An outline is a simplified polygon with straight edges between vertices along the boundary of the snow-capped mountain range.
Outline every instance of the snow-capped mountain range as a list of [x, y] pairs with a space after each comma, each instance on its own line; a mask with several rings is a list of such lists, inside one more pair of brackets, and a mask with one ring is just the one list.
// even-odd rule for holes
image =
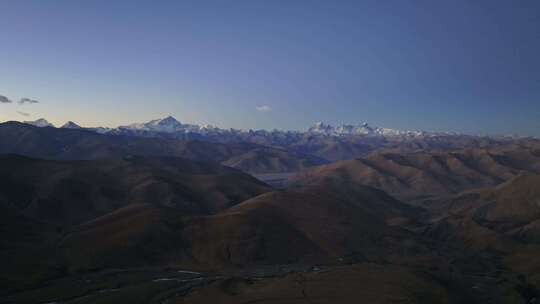
[[[208, 142], [215, 143], [226, 150], [249, 146], [254, 149], [268, 148], [314, 156], [329, 161], [334, 161], [354, 158], [367, 155], [372, 152], [386, 149], [403, 151], [460, 149], [467, 148], [490, 147], [508, 143], [521, 138], [504, 136], [480, 136], [452, 133], [438, 133], [434, 132], [402, 130], [374, 127], [366, 123], [351, 125], [345, 124], [334, 126], [320, 122], [316, 123], [305, 131], [253, 130], [223, 129], [208, 125], [183, 124], [171, 116], [165, 118], [113, 128], [84, 128], [73, 122], [68, 122], [61, 127], [65, 130], [71, 130], [75, 129], [104, 134], [125, 137], [149, 137], [170, 140], [179, 140], [189, 142]], [[53, 127], [50, 123], [43, 119], [27, 123], [40, 127]]]
[[[343, 136], [396, 137], [410, 137], [408, 138], [423, 137], [433, 135], [456, 135], [453, 133], [438, 133], [432, 132], [403, 130], [375, 127], [371, 126], [367, 123], [363, 123], [356, 125], [352, 125], [344, 124], [336, 126], [329, 125], [319, 121], [304, 132], [296, 131], [287, 131], [275, 130], [271, 131], [263, 130], [251, 130], [223, 129], [210, 125], [185, 124], [170, 116], [160, 119], [156, 119], [145, 123], [135, 123], [115, 128], [84, 128], [71, 121], [65, 124], [60, 128], [77, 129], [85, 129], [94, 131], [100, 133], [108, 133], [118, 135], [144, 135], [148, 136], [154, 134], [185, 135], [187, 134], [205, 136], [216, 135], [229, 135], [256, 134], [260, 136], [271, 134], [274, 136], [306, 135], [325, 136], [335, 136], [339, 137]], [[55, 127], [45, 119], [42, 118], [35, 121], [25, 121], [25, 123], [40, 127]]]
[[422, 131], [417, 131], [401, 130], [385, 128], [373, 127], [367, 123], [363, 123], [358, 125], [351, 125], [343, 124], [336, 127], [326, 124], [322, 122], [318, 122], [307, 130], [308, 133], [316, 134], [320, 134], [330, 136], [348, 136], [352, 135], [367, 136], [408, 136], [412, 137], [423, 136], [428, 135], [433, 133]]
[[184, 124], [180, 122], [173, 117], [169, 116], [162, 119], [158, 119], [152, 120], [146, 123], [136, 123], [125, 126], [121, 126], [116, 129], [156, 132], [165, 133], [173, 133], [177, 132], [186, 133], [206, 133], [214, 131], [215, 132], [223, 131], [223, 130], [213, 126], [209, 125], [204, 125]]

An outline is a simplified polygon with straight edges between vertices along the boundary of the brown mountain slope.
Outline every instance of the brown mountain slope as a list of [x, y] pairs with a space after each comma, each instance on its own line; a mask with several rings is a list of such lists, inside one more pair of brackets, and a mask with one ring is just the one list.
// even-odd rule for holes
[[267, 193], [246, 201], [214, 216], [190, 219], [186, 236], [192, 245], [193, 255], [201, 265], [247, 265], [261, 263], [287, 263], [337, 258], [345, 256], [364, 257], [368, 256], [375, 257], [382, 252], [391, 252], [402, 240], [412, 237], [403, 231], [390, 225], [412, 215], [416, 211], [378, 190], [364, 186], [336, 184], [329, 183], [324, 185], [311, 186], [297, 190]]
[[105, 214], [132, 203], [146, 203], [171, 207], [185, 214], [212, 214], [257, 195], [271, 190], [271, 188], [248, 175], [237, 170], [216, 164], [196, 162], [178, 158], [163, 158], [129, 157], [111, 160], [75, 161], [52, 161], [32, 159], [13, 155], [1, 155], [0, 160], [0, 202], [16, 208], [29, 217], [61, 225], [71, 225], [81, 223]]
[[330, 179], [338, 181], [352, 181], [381, 189], [403, 200], [408, 201], [450, 195], [469, 189], [496, 185], [514, 177], [522, 170], [527, 170], [533, 172], [540, 172], [540, 154], [538, 150], [525, 148], [518, 149], [503, 149], [489, 150], [473, 149], [454, 152], [448, 152], [384, 153], [377, 153], [365, 158], [339, 162], [314, 168], [293, 178], [293, 184], [307, 185], [323, 179]]
[[[7, 291], [35, 284], [73, 269], [86, 269], [104, 266], [117, 267], [121, 265], [148, 265], [154, 263], [165, 263], [162, 254], [177, 256], [175, 252], [181, 232], [181, 217], [187, 215], [212, 214], [259, 194], [272, 190], [269, 186], [238, 170], [211, 163], [196, 162], [179, 158], [126, 157], [118, 159], [83, 161], [62, 161], [40, 160], [14, 155], [0, 155], [0, 254], [0, 265], [3, 270], [0, 281]], [[95, 234], [85, 233], [95, 229]], [[71, 238], [74, 234], [81, 237]], [[79, 242], [71, 242], [73, 238]]]
[[439, 205], [439, 212], [431, 226], [427, 231], [430, 237], [446, 242], [451, 242], [480, 253], [486, 253], [501, 260], [507, 268], [520, 273], [538, 288], [540, 284], [540, 263], [537, 258], [540, 253], [540, 183], [540, 175], [523, 173], [513, 179], [498, 186], [477, 190], [468, 191], [448, 199], [444, 199], [433, 203]]
[[502, 234], [520, 239], [529, 242], [540, 243], [540, 175], [528, 173], [523, 173], [508, 181], [498, 186], [479, 190], [469, 191], [451, 198], [440, 202], [443, 208], [443, 212], [455, 216], [470, 218], [479, 225], [486, 228]]
[[70, 270], [77, 270], [100, 269], [110, 267], [144, 266], [177, 264], [189, 259], [187, 245], [182, 239], [181, 234], [183, 226], [182, 213], [175, 209], [166, 207], [147, 204], [131, 204], [88, 222], [77, 226], [70, 230], [68, 234], [63, 237], [59, 245], [61, 252], [61, 259]]
[[[345, 257], [356, 259], [379, 259], [397, 252], [397, 248], [420, 248], [413, 235], [395, 225], [415, 216], [416, 210], [373, 188], [355, 185], [326, 184], [308, 187], [300, 190], [265, 193], [214, 215], [186, 217], [177, 211], [169, 212], [165, 207], [144, 205], [127, 207], [76, 227], [62, 242], [62, 249], [69, 265], [86, 268], [101, 267], [119, 264], [132, 266], [151, 263], [183, 265], [187, 267], [218, 269], [225, 267], [239, 267], [264, 264], [283, 264], [300, 262], [331, 261]], [[91, 250], [86, 250], [90, 243]]]

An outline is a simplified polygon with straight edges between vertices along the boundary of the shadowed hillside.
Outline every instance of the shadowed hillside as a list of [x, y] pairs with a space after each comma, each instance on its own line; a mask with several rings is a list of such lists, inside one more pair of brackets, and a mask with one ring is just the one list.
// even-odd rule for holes
[[399, 246], [397, 239], [413, 238], [404, 231], [389, 224], [398, 219], [404, 220], [416, 214], [413, 209], [378, 190], [358, 185], [336, 185], [312, 186], [299, 190], [267, 193], [246, 201], [217, 215], [191, 220], [187, 235], [193, 240], [193, 255], [202, 265], [229, 264], [238, 266], [260, 263], [289, 263], [313, 260], [335, 259], [340, 257], [354, 255], [359, 258], [374, 257], [383, 252], [389, 253]]
[[111, 160], [77, 161], [50, 161], [33, 159], [14, 155], [0, 156], [0, 176], [4, 182], [0, 185], [0, 202], [13, 207], [28, 216], [44, 221], [62, 225], [72, 225], [87, 221], [133, 203], [146, 203], [174, 208], [186, 214], [210, 214], [234, 205], [261, 193], [269, 191], [270, 187], [239, 171], [216, 164], [196, 162], [178, 158], [161, 158], [129, 157]]

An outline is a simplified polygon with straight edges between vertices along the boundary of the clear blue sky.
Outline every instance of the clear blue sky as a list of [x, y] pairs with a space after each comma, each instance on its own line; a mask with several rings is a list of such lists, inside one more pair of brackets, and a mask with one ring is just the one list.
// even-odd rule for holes
[[[15, 100], [25, 97], [40, 100], [38, 104], [0, 104], [0, 120], [46, 118], [59, 125], [69, 119], [88, 126], [111, 126], [172, 115], [184, 122], [214, 124], [221, 127], [303, 129], [319, 119], [331, 123], [358, 123], [366, 121], [379, 126], [410, 129], [443, 130], [477, 133], [540, 135], [540, 1], [478, 0], [460, 1], [408, 0], [368, 1], [267, 0], [231, 1], [114, 1], [52, 0], [48, 1], [2, 0], [0, 4], [0, 94]], [[24, 117], [16, 112], [25, 112], [32, 116]], [[266, 105], [265, 112], [255, 109]]]

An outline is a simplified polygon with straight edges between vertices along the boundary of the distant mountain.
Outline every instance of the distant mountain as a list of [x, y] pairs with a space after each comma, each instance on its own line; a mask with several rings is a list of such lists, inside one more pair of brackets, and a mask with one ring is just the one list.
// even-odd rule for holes
[[82, 128], [44, 128], [16, 122], [0, 123], [0, 153], [12, 153], [40, 158], [63, 160], [85, 160], [107, 158], [118, 158], [131, 155], [152, 156], [169, 156], [182, 157], [195, 160], [222, 163], [249, 172], [264, 173], [287, 172], [296, 171], [302, 168], [326, 163], [326, 160], [306, 154], [287, 150], [282, 148], [266, 147], [254, 143], [244, 142], [233, 142], [225, 143], [186, 139], [182, 140], [170, 138], [113, 135], [113, 133], [100, 134], [94, 131]]
[[184, 129], [190, 125], [184, 125], [171, 116], [165, 117], [167, 118], [153, 120], [149, 122], [145, 123], [136, 123], [125, 126], [120, 126], [119, 129], [142, 130], [148, 131], [163, 132], [170, 133], [184, 130]]
[[209, 132], [218, 132], [216, 133], [226, 132], [226, 130], [219, 129], [210, 125], [203, 125], [183, 124], [171, 116], [161, 119], [157, 119], [150, 121], [146, 123], [136, 123], [125, 126], [121, 126], [117, 128], [116, 132], [122, 132], [122, 130], [141, 131], [153, 132], [160, 133], [190, 133], [205, 134]]
[[[208, 125], [195, 125], [182, 123], [170, 116], [165, 118], [153, 120], [149, 122], [132, 124], [111, 129], [105, 128], [82, 128], [82, 129], [102, 134], [130, 137], [168, 139], [166, 140], [200, 141], [224, 144], [232, 144], [245, 143], [281, 149], [297, 155], [307, 155], [327, 162], [352, 159], [366, 156], [374, 152], [387, 151], [399, 153], [421, 151], [442, 151], [457, 150], [467, 148], [489, 148], [516, 143], [520, 144], [535, 140], [528, 138], [476, 136], [452, 133], [438, 132], [412, 131], [374, 127], [366, 123], [355, 125], [341, 125], [336, 127], [320, 122], [314, 125], [304, 132], [296, 131], [280, 131], [223, 129]], [[48, 125], [43, 121], [31, 123], [40, 126]], [[287, 170], [295, 170], [293, 165]], [[69, 128], [76, 125], [68, 123]], [[272, 170], [277, 173], [277, 168]]]
[[170, 116], [163, 119], [120, 127], [106, 131], [109, 134], [143, 137], [155, 137], [188, 140], [196, 140], [225, 143], [247, 142], [266, 146], [277, 147], [296, 152], [321, 158], [330, 161], [349, 159], [366, 156], [373, 152], [381, 150], [399, 152], [450, 150], [469, 148], [489, 148], [510, 143], [526, 141], [528, 138], [475, 136], [448, 132], [432, 132], [403, 130], [375, 127], [365, 123], [354, 125], [340, 125], [336, 127], [322, 122], [318, 122], [303, 132], [299, 131], [265, 130], [249, 130], [223, 129], [207, 125], [184, 124]]
[[433, 133], [421, 131], [410, 131], [373, 127], [365, 123], [358, 125], [340, 125], [336, 127], [320, 122], [310, 127], [306, 132], [273, 130], [275, 131], [256, 130], [258, 131], [248, 130], [222, 129], [208, 125], [183, 124], [171, 116], [165, 118], [153, 120], [146, 123], [137, 123], [118, 127], [115, 132], [130, 131], [142, 131], [160, 133], [181, 133], [185, 134], [190, 133], [205, 135], [218, 134], [231, 136], [235, 136], [255, 133], [260, 136], [278, 136], [285, 137], [297, 135], [312, 135], [335, 136], [368, 136], [391, 137], [416, 137], [434, 135], [444, 133]]
[[328, 136], [370, 136], [393, 137], [399, 136], [416, 137], [434, 135], [438, 133], [433, 133], [421, 131], [413, 131], [392, 129], [375, 127], [370, 126], [368, 123], [364, 123], [357, 125], [348, 125], [344, 124], [336, 127], [318, 121], [317, 123], [308, 129], [307, 133], [314, 134], [320, 134]]
[[[420, 130], [405, 130], [377, 127], [364, 122], [356, 125], [346, 124], [335, 126], [322, 122], [318, 122], [311, 126], [306, 131], [270, 130], [256, 130], [224, 129], [210, 125], [187, 124], [182, 123], [172, 116], [167, 117], [153, 120], [141, 123], [134, 123], [114, 128], [106, 128], [102, 127], [92, 128], [81, 127], [89, 130], [93, 130], [102, 133], [110, 132], [117, 135], [128, 135], [151, 136], [159, 137], [164, 136], [183, 138], [183, 136], [204, 136], [210, 139], [215, 140], [213, 136], [218, 135], [226, 137], [222, 140], [245, 140], [254, 141], [261, 140], [267, 142], [271, 141], [275, 143], [279, 142], [296, 141], [300, 138], [308, 136], [343, 137], [374, 137], [385, 138], [391, 140], [407, 140], [430, 137], [455, 136], [472, 136], [453, 132], [432, 132]], [[42, 118], [35, 121], [25, 121], [24, 123], [31, 124], [39, 127], [54, 126], [50, 123]], [[79, 126], [69, 120], [62, 128]]]
[[46, 119], [41, 118], [34, 121], [25, 121], [24, 123], [32, 125], [38, 127], [54, 127], [54, 125], [48, 122]]
[[64, 124], [64, 125], [60, 127], [62, 128], [73, 129], [82, 129], [82, 127], [75, 123], [71, 121], [68, 121], [68, 122]]
[[[335, 127], [322, 122], [318, 122], [309, 128], [305, 132], [276, 130], [272, 131], [260, 130], [249, 130], [223, 129], [209, 125], [184, 124], [171, 116], [160, 119], [156, 119], [145, 123], [135, 123], [111, 129], [103, 128], [95, 128], [97, 129], [110, 131], [116, 134], [127, 133], [126, 135], [131, 135], [135, 132], [143, 133], [147, 135], [154, 133], [185, 134], [189, 133], [203, 135], [222, 134], [220, 135], [236, 136], [250, 134], [256, 134], [259, 136], [276, 136], [286, 137], [298, 135], [348, 136], [367, 136], [390, 137], [417, 137], [435, 135], [456, 135], [453, 133], [437, 133], [421, 131], [412, 131], [373, 127], [366, 123], [355, 125], [350, 125], [344, 124]], [[42, 119], [32, 122], [24, 122], [41, 127], [53, 125]], [[61, 127], [78, 126], [70, 121]]]

